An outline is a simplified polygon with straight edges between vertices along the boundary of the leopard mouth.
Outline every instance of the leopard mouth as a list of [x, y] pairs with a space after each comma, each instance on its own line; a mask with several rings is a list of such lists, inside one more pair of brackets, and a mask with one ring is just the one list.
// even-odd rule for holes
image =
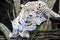
[[29, 20], [25, 21], [25, 23], [28, 25], [26, 26], [31, 26], [33, 24], [31, 22], [33, 21], [27, 21]]
[[27, 24], [27, 26], [31, 26], [33, 24], [31, 23], [29, 24]]
[[33, 21], [27, 20], [26, 19], [25, 23], [31, 23]]

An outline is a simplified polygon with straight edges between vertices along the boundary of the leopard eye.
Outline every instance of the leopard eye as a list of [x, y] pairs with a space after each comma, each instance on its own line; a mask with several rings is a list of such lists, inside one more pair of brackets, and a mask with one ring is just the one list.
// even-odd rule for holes
[[34, 11], [33, 9], [32, 11]]
[[26, 11], [28, 11], [27, 9]]
[[29, 10], [25, 10], [25, 11], [27, 14]]
[[40, 7], [39, 6], [39, 8], [40, 8]]

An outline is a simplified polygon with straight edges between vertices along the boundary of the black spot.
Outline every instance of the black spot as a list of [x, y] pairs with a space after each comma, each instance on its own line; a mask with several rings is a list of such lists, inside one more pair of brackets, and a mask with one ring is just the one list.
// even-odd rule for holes
[[21, 24], [20, 21], [17, 23]]
[[39, 8], [40, 8], [40, 7], [39, 6]]
[[41, 6], [41, 4], [38, 5]]
[[40, 12], [38, 11], [35, 13], [40, 14]]
[[36, 9], [39, 10], [39, 8]]
[[42, 18], [42, 16], [39, 17]]

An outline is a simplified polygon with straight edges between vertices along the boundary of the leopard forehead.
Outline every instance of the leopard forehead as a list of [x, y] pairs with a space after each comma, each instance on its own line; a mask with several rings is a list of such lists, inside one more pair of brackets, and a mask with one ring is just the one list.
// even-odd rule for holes
[[[25, 4], [24, 7], [23, 6], [20, 15], [23, 15], [24, 18], [25, 14], [27, 14], [27, 13], [30, 14], [30, 13], [32, 14], [32, 13], [34, 14], [38, 12], [42, 12], [40, 11], [42, 8], [46, 7], [46, 3], [43, 2], [42, 1], [33, 1], [33, 2], [29, 2]], [[34, 11], [33, 10], [34, 10]], [[34, 13], [33, 12], [34, 12]]]
[[46, 6], [46, 3], [45, 3], [41, 1], [32, 1], [34, 2], [29, 2], [25, 4], [25, 6], [21, 9], [26, 10], [27, 10], [27, 9], [32, 11], [33, 9], [36, 10], [38, 9], [36, 8], [40, 9], [39, 8]]
[[32, 1], [34, 2], [29, 2], [24, 5], [27, 6], [34, 6], [32, 7], [36, 6], [34, 7], [39, 6], [41, 7], [47, 4], [41, 1]]

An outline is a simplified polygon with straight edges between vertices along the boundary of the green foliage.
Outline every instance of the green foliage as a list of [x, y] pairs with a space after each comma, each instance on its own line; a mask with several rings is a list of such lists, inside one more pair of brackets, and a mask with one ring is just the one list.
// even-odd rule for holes
[[10, 32], [9, 30], [4, 24], [0, 23], [0, 31], [2, 31], [7, 39], [8, 39], [8, 36]]
[[41, 31], [46, 31], [47, 29], [46, 23], [43, 23], [39, 29]]

